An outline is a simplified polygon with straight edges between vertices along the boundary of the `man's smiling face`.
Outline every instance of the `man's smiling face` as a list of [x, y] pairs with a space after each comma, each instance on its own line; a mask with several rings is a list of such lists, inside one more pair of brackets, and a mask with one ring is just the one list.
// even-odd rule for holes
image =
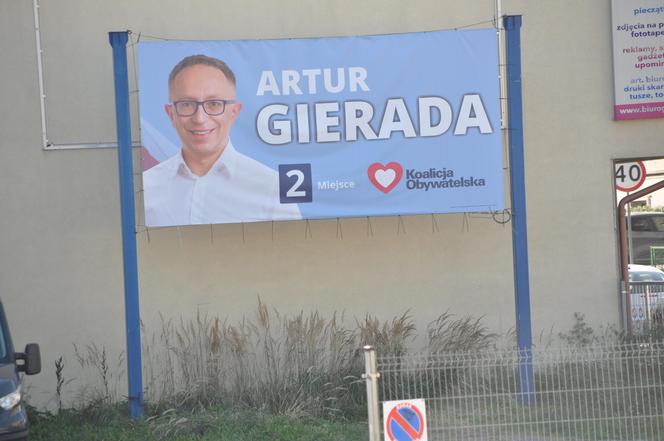
[[[241, 103], [228, 103], [222, 115], [212, 116], [208, 115], [200, 105], [193, 115], [184, 117], [177, 114], [173, 105], [167, 104], [165, 109], [182, 142], [184, 160], [196, 160], [217, 159], [229, 141], [230, 129], [241, 109]], [[235, 87], [226, 77], [222, 71], [214, 67], [206, 65], [194, 65], [184, 69], [176, 75], [170, 87], [169, 97], [171, 102], [187, 100], [199, 101], [214, 100], [234, 100], [236, 96]]]

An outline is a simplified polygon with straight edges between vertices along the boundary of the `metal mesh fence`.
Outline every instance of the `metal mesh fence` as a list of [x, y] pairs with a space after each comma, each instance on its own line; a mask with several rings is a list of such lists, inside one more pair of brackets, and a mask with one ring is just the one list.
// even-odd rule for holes
[[664, 282], [630, 282], [631, 301], [632, 331], [638, 335], [651, 332], [654, 330], [664, 330]]
[[453, 354], [421, 354], [398, 356], [378, 355], [379, 401], [425, 398], [429, 440], [551, 441], [576, 440], [631, 441], [664, 441], [664, 344], [655, 344], [602, 347], [532, 350], [535, 395], [521, 394], [519, 370], [525, 358], [517, 351], [499, 351]]

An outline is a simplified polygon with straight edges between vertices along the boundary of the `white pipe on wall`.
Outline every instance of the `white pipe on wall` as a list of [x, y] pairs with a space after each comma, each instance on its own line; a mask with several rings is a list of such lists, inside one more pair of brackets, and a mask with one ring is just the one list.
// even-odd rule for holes
[[[117, 142], [95, 142], [73, 143], [57, 144], [53, 143], [48, 139], [47, 128], [46, 108], [43, 66], [43, 50], [41, 44], [41, 36], [39, 16], [39, 4], [38, 0], [33, 0], [33, 8], [36, 46], [38, 81], [40, 104], [40, 108], [42, 139], [42, 148], [45, 150], [65, 150], [78, 149], [101, 148], [118, 148]], [[140, 142], [133, 142], [132, 147], [140, 147]]]
[[34, 21], [36, 41], [36, 48], [38, 77], [40, 104], [41, 118], [42, 142], [42, 148], [47, 149], [49, 145], [46, 128], [46, 118], [45, 99], [43, 73], [42, 54], [39, 20], [39, 12], [38, 14], [39, 7], [38, 0], [33, 0], [33, 5]]

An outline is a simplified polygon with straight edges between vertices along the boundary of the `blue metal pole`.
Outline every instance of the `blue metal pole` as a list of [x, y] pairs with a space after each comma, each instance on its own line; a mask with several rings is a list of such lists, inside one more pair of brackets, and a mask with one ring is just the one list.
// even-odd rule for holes
[[118, 154], [123, 250], [123, 257], [127, 351], [128, 387], [129, 410], [132, 418], [137, 419], [143, 416], [142, 366], [141, 357], [140, 316], [139, 304], [135, 217], [130, 111], [127, 66], [126, 45], [128, 38], [128, 32], [109, 32], [109, 39], [113, 52], [116, 113], [116, 122], [118, 145]]
[[534, 403], [535, 399], [534, 378], [532, 360], [532, 333], [529, 284], [527, 228], [526, 215], [525, 164], [524, 157], [523, 120], [521, 78], [520, 31], [522, 21], [521, 16], [506, 16], [503, 21], [506, 32], [507, 83], [509, 125], [508, 126], [511, 193], [511, 201], [513, 213], [512, 228], [516, 321], [517, 338], [520, 355], [519, 371], [520, 375], [521, 398], [523, 402]]

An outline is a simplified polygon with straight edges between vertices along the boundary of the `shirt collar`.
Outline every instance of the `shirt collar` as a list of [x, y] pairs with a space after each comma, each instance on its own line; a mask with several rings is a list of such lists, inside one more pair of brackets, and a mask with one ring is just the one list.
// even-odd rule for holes
[[[236, 169], [235, 165], [237, 161], [239, 153], [234, 148], [230, 139], [229, 140], [223, 152], [205, 176], [213, 174], [224, 174], [231, 177]], [[191, 171], [184, 160], [181, 149], [176, 156], [177, 160], [174, 169], [175, 174], [194, 179], [200, 178]]]
[[235, 149], [230, 139], [229, 140], [224, 150], [220, 156], [212, 167], [208, 173], [222, 174], [222, 173], [230, 177], [232, 176], [237, 169], [235, 165], [237, 162], [239, 153]]

